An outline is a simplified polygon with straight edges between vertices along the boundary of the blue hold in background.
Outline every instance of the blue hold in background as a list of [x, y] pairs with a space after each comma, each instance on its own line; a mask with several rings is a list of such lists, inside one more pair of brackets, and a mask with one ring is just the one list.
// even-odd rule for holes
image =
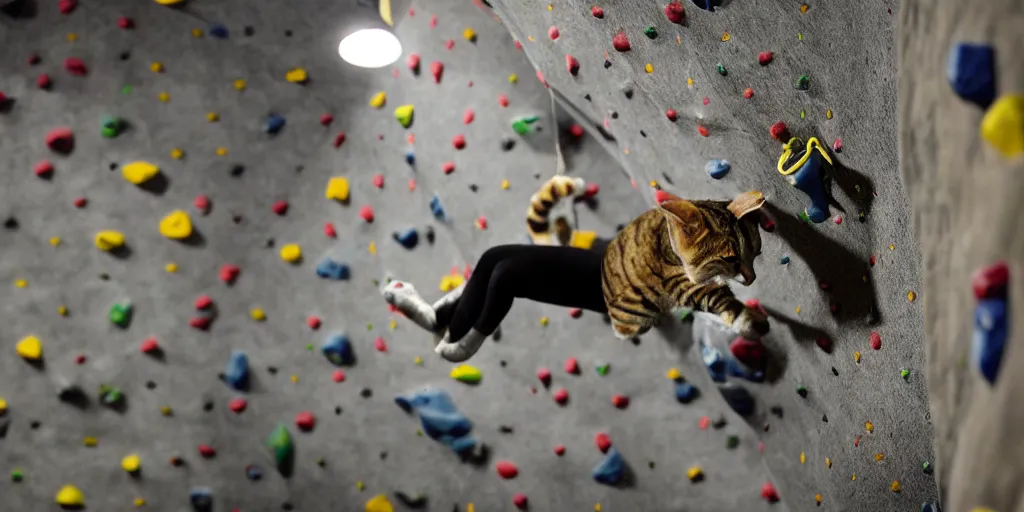
[[350, 269], [348, 265], [334, 261], [329, 258], [325, 258], [316, 266], [316, 273], [320, 278], [339, 280], [347, 280], [350, 276]]
[[698, 395], [698, 391], [696, 387], [687, 382], [679, 382], [675, 384], [675, 398], [681, 403], [688, 403], [694, 400]]
[[947, 78], [950, 86], [958, 96], [965, 100], [976, 104], [986, 110], [996, 98], [995, 51], [990, 45], [959, 43], [952, 48], [949, 54], [947, 68]]
[[972, 360], [979, 370], [981, 374], [990, 384], [994, 383], [998, 376], [1005, 347], [1009, 326], [1007, 300], [1002, 298], [980, 299], [975, 309], [974, 322], [974, 330], [972, 342]]
[[730, 163], [725, 160], [717, 159], [708, 161], [705, 168], [707, 173], [714, 179], [721, 179], [730, 171], [731, 167]]
[[625, 461], [615, 447], [611, 447], [605, 457], [594, 469], [592, 473], [594, 480], [600, 483], [608, 485], [616, 485], [623, 479], [626, 469]]
[[327, 338], [321, 346], [321, 350], [325, 357], [332, 363], [336, 365], [346, 365], [351, 364], [354, 360], [354, 355], [352, 345], [348, 337], [344, 334], [334, 334]]
[[394, 233], [393, 238], [401, 245], [407, 249], [414, 249], [418, 244], [419, 239], [418, 237], [418, 233], [415, 228], [409, 228], [403, 231]]
[[266, 117], [264, 124], [264, 131], [269, 134], [274, 135], [278, 133], [285, 126], [286, 122], [285, 118], [276, 114], [272, 114]]
[[224, 373], [224, 381], [235, 390], [244, 391], [248, 389], [250, 372], [249, 362], [246, 354], [239, 350], [235, 350], [231, 354]]
[[461, 455], [477, 446], [478, 442], [470, 433], [472, 426], [471, 421], [457, 409], [450, 396], [444, 390], [437, 388], [427, 388], [411, 394], [401, 395], [395, 398], [395, 403], [407, 412], [414, 413], [419, 416], [423, 432], [429, 437], [449, 447], [454, 451]]
[[439, 197], [436, 194], [432, 199], [430, 203], [430, 207], [431, 211], [435, 218], [444, 223], [447, 219], [446, 211]]
[[216, 24], [211, 27], [209, 31], [211, 36], [221, 39], [225, 39], [229, 36], [229, 32], [226, 26], [221, 24]]
[[406, 163], [411, 166], [415, 165], [415, 153], [411, 150], [406, 153], [405, 158]]

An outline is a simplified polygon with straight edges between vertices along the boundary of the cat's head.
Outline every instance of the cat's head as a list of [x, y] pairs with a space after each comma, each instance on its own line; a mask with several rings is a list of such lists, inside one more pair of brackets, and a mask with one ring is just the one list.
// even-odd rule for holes
[[665, 216], [673, 250], [682, 261], [688, 278], [696, 284], [707, 284], [718, 280], [735, 278], [741, 276], [743, 285], [748, 286], [756, 279], [753, 263], [754, 258], [760, 254], [761, 244], [757, 211], [764, 205], [765, 200], [762, 192], [754, 191], [741, 194], [732, 201], [687, 201], [674, 197], [659, 204], [659, 208]]

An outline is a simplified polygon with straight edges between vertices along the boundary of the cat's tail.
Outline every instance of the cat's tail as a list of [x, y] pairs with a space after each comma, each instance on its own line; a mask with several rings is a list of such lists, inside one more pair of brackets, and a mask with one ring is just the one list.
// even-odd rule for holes
[[[576, 198], [582, 197], [586, 192], [586, 184], [582, 178], [557, 175], [550, 179], [532, 196], [526, 217], [528, 232], [534, 244], [541, 245], [568, 245], [574, 228], [574, 217], [572, 213], [572, 205]], [[563, 198], [569, 201], [562, 202]]]

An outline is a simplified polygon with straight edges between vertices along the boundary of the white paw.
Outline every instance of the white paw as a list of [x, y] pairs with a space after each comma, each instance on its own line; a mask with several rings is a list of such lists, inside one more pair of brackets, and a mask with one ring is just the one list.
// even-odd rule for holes
[[473, 328], [463, 338], [455, 342], [449, 342], [447, 333], [442, 341], [435, 348], [435, 352], [440, 355], [446, 360], [450, 362], [462, 362], [467, 360], [473, 356], [479, 350], [487, 336], [480, 333]]
[[768, 333], [769, 329], [768, 319], [758, 311], [750, 308], [746, 308], [734, 321], [731, 327], [735, 330], [744, 338], [750, 340], [758, 340]]

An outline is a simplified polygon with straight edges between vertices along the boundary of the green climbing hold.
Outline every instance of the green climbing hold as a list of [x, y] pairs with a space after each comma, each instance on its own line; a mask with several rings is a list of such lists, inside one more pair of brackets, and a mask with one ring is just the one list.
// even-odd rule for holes
[[607, 375], [610, 370], [610, 364], [608, 363], [601, 363], [596, 366], [596, 370], [599, 375], [603, 376]]
[[901, 377], [905, 380], [908, 380], [910, 375], [910, 370], [905, 368], [901, 368], [900, 373]]
[[119, 117], [105, 117], [102, 122], [102, 129], [101, 133], [104, 138], [116, 138], [120, 133], [124, 126], [124, 122]]
[[400, 106], [395, 109], [395, 119], [405, 128], [409, 128], [413, 122], [414, 112], [414, 106], [410, 104]]
[[733, 449], [737, 448], [739, 444], [739, 440], [738, 436], [732, 435], [727, 437], [726, 445], [727, 449]]
[[11, 478], [12, 482], [20, 482], [24, 479], [24, 475], [22, 471], [16, 469], [11, 471]]
[[100, 400], [104, 405], [116, 407], [123, 403], [125, 396], [123, 392], [119, 388], [105, 384], [101, 384], [99, 392]]
[[294, 455], [294, 446], [292, 438], [287, 428], [282, 424], [278, 424], [265, 441], [265, 444], [271, 451], [276, 464], [279, 470], [288, 466]]
[[110, 322], [121, 328], [125, 328], [130, 324], [132, 313], [132, 307], [130, 303], [117, 303], [110, 308], [109, 315]]
[[133, 91], [133, 89], [131, 85], [124, 85], [121, 90], [121, 94], [126, 95], [130, 95]]
[[521, 117], [513, 120], [512, 127], [515, 132], [520, 135], [524, 135], [529, 134], [532, 130], [531, 125], [539, 120], [539, 116], [529, 116], [525, 117]]
[[806, 110], [801, 110], [800, 113], [800, 118], [803, 119], [806, 117]]
[[796, 389], [796, 391], [801, 397], [806, 398], [808, 395], [808, 391], [806, 387], [802, 385], [798, 385]]
[[809, 90], [809, 83], [810, 79], [808, 75], [802, 75], [794, 82], [794, 87], [799, 90]]
[[719, 63], [716, 64], [716, 71], [722, 76], [727, 76], [728, 73], [726, 69], [723, 64], [719, 62]]
[[932, 467], [930, 463], [931, 462], [925, 461], [922, 465], [922, 469], [926, 474], [932, 472]]
[[644, 33], [648, 38], [653, 39], [657, 38], [658, 37], [658, 33], [655, 27], [651, 26], [649, 26], [644, 29]]

